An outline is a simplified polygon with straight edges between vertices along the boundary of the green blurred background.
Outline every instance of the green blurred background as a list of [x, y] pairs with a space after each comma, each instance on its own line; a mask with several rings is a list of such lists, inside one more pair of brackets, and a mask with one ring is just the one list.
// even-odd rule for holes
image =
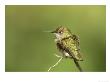
[[[5, 39], [6, 43], [5, 58], [5, 71], [8, 72], [46, 72], [50, 66], [54, 65], [58, 60], [58, 58], [54, 56], [55, 53], [60, 54], [56, 47], [55, 43], [54, 42], [54, 37], [52, 34], [44, 32], [44, 31], [48, 31], [56, 29], [59, 25], [62, 25], [68, 27], [72, 32], [80, 37], [80, 42], [81, 52], [83, 56], [84, 60], [80, 62], [80, 63], [82, 67], [85, 72], [105, 72], [106, 70], [106, 6], [104, 5], [90, 5], [86, 6], [82, 5], [78, 5], [74, 6], [70, 5], [68, 6], [64, 5], [60, 6], [56, 5], [52, 6], [52, 5], [48, 6], [38, 5], [34, 6], [30, 5], [31, 6], [24, 5], [26, 6], [20, 5], [16, 5], [10, 6], [12, 5], [6, 5], [5, 8], [5, 27], [6, 25], [5, 31], [6, 35]], [[65, 59], [60, 62], [58, 66], [54, 67], [51, 71], [62, 72], [73, 72], [73, 71], [77, 72], [78, 70], [72, 60], [68, 59]]]

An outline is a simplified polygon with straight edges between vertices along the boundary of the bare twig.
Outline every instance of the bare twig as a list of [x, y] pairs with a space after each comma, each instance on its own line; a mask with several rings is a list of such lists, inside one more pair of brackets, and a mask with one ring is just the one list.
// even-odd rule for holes
[[59, 58], [59, 57], [63, 57], [56, 54], [54, 54], [55, 56]]
[[59, 58], [60, 58], [55, 64], [48, 69], [48, 72], [53, 68], [58, 65], [63, 58], [63, 57], [56, 54], [54, 55]]

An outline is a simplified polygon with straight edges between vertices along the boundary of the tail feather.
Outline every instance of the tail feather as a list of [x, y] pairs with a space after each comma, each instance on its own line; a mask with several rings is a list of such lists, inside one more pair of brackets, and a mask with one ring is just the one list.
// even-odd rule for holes
[[83, 73], [83, 71], [79, 63], [76, 59], [73, 58], [75, 64], [81, 73], [82, 71]]

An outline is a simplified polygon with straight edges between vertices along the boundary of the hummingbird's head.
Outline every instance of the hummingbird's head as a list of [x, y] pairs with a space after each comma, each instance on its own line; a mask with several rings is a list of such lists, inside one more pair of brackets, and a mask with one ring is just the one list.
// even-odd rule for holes
[[58, 39], [62, 39], [67, 37], [71, 35], [71, 33], [69, 29], [65, 27], [61, 26], [59, 27], [54, 31], [50, 32], [54, 34], [55, 34], [56, 38]]

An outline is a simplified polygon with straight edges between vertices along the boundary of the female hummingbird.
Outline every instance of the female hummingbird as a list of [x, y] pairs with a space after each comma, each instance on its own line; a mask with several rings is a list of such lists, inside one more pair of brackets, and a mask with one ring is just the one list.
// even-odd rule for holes
[[71, 32], [68, 28], [61, 26], [59, 27], [55, 30], [50, 33], [56, 34], [55, 35], [56, 39], [55, 37], [55, 42], [57, 46], [57, 47], [62, 54], [63, 56], [64, 57], [73, 59], [76, 65], [79, 70], [79, 71], [83, 71], [82, 70], [78, 62], [78, 61], [82, 61], [83, 60], [81, 54], [80, 53], [79, 40], [78, 36], [75, 35], [71, 33]]

